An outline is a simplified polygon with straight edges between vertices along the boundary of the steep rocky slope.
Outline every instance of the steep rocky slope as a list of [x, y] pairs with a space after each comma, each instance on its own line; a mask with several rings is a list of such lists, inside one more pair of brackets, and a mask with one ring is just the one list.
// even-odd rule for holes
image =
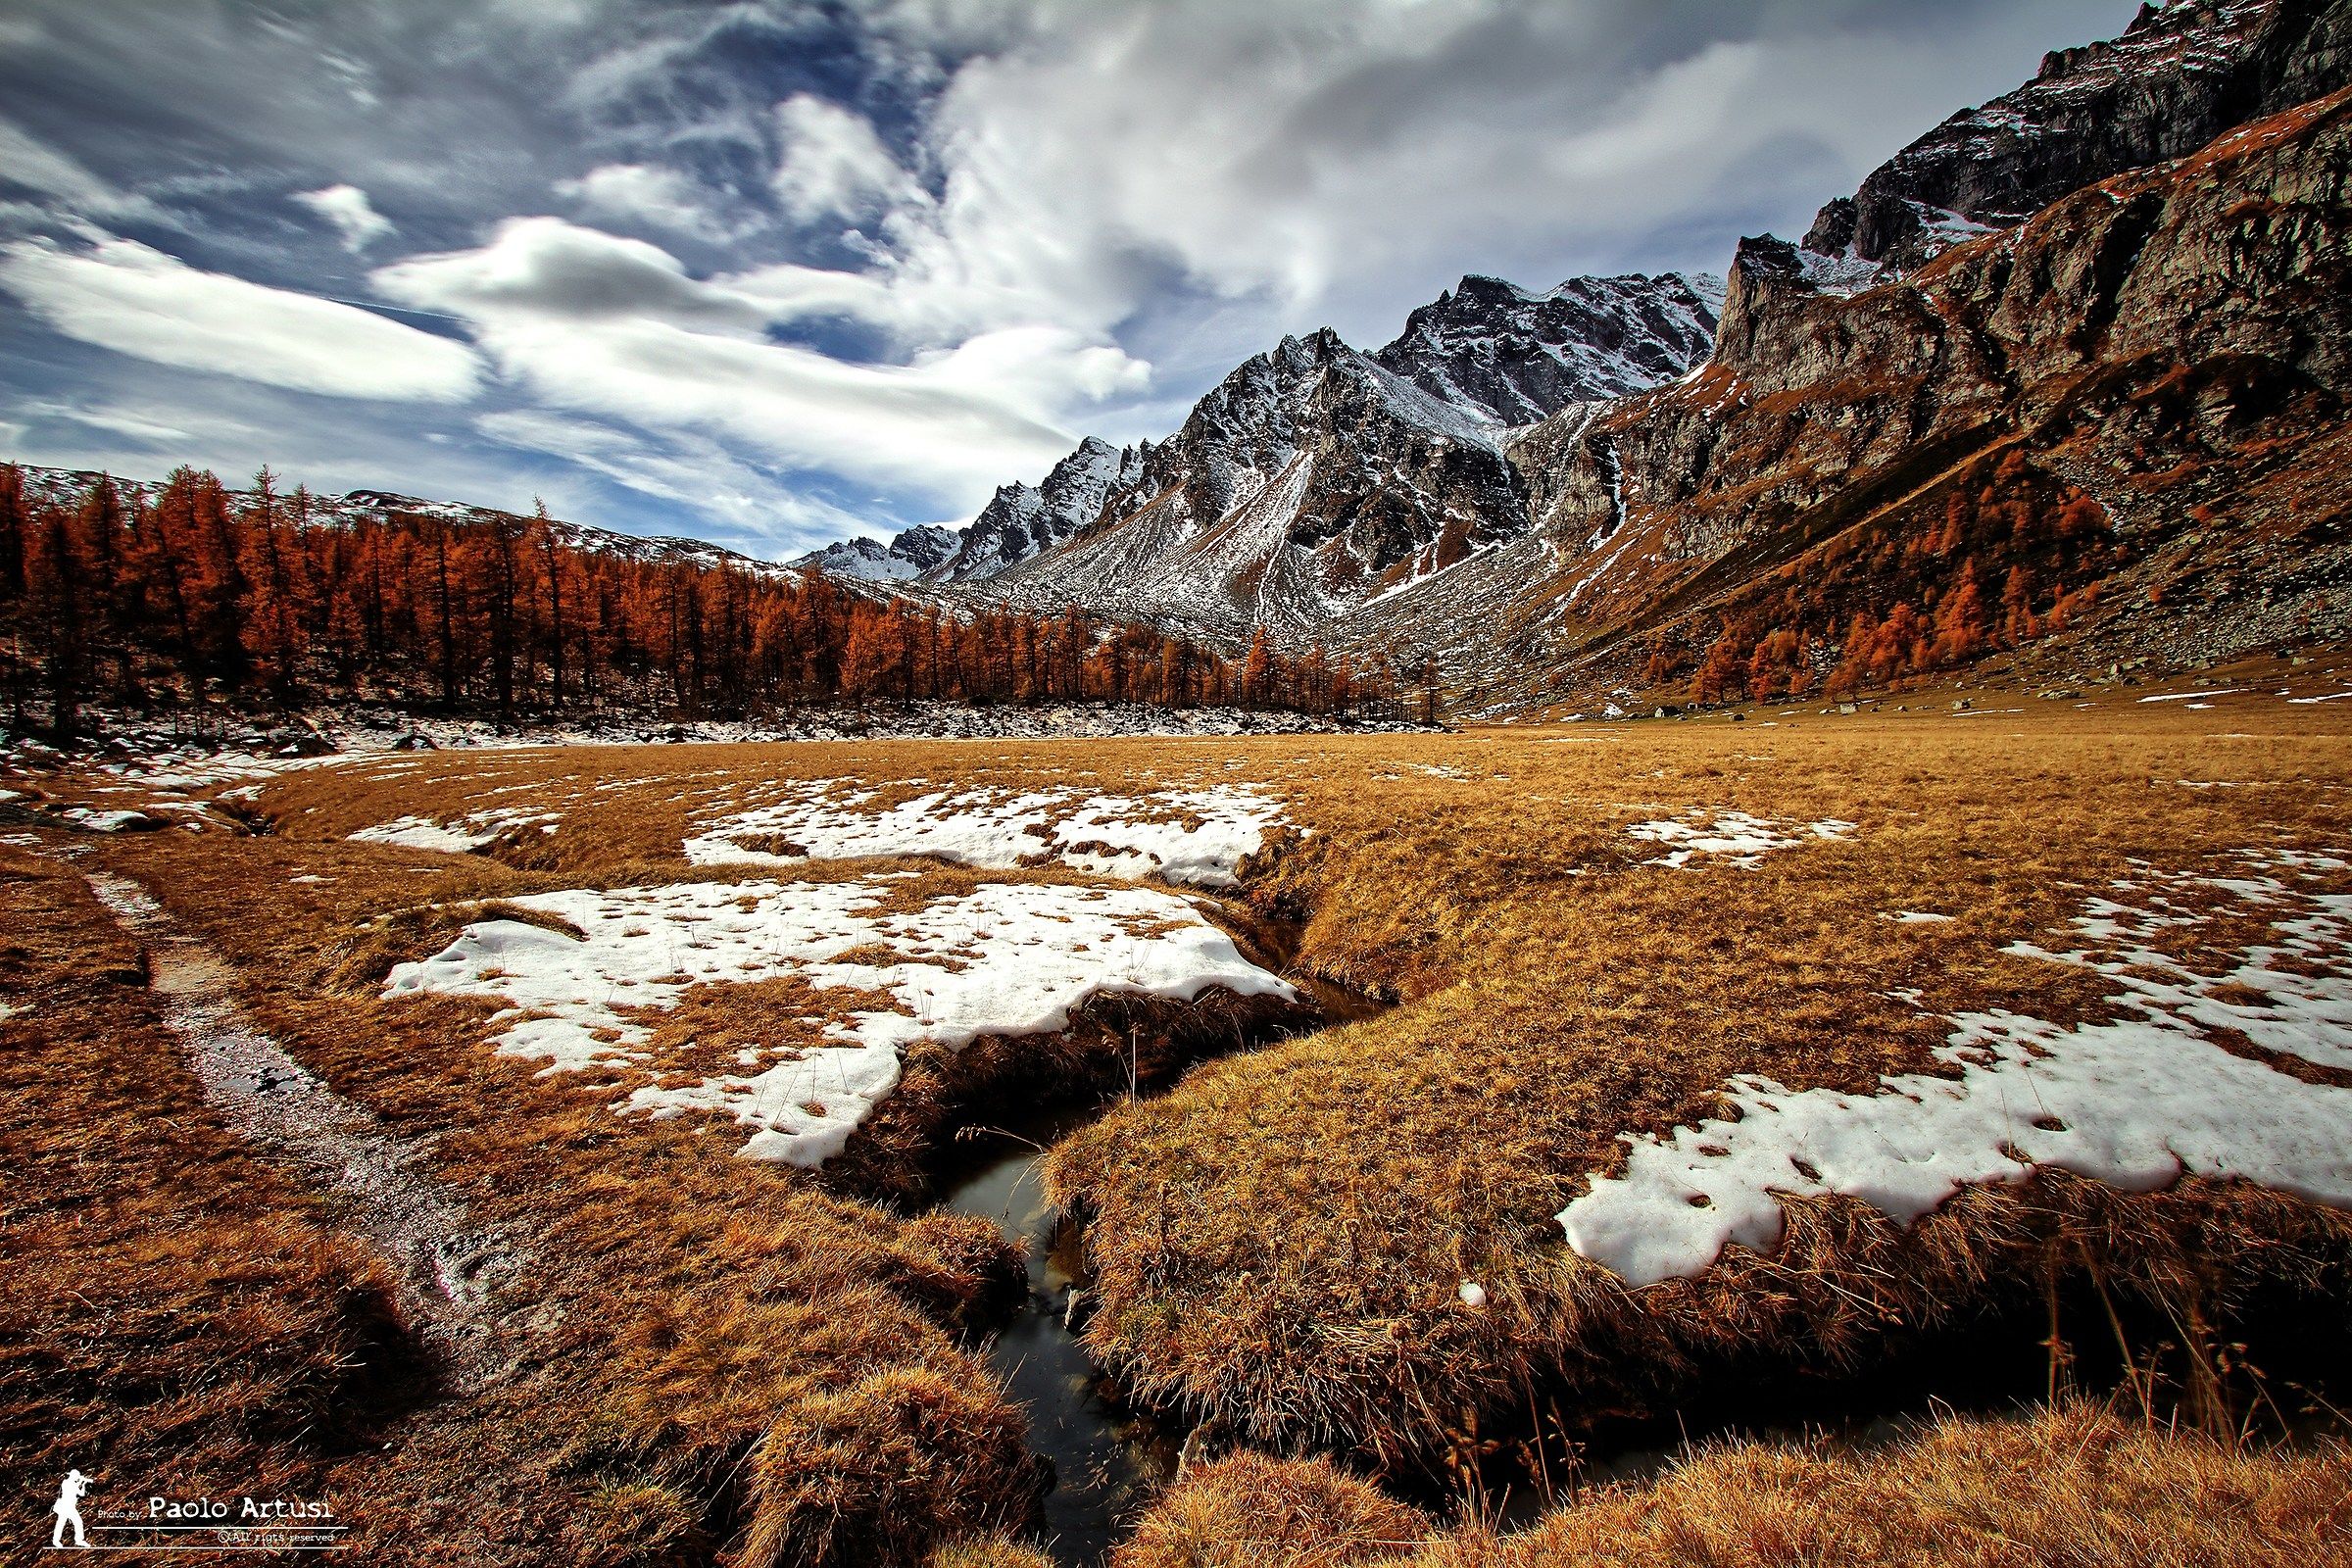
[[885, 541], [865, 536], [838, 542], [794, 560], [793, 566], [815, 566], [834, 576], [880, 583], [910, 581], [938, 567], [956, 552], [960, 536], [949, 529], [932, 524], [905, 530]]
[[952, 554], [928, 574], [927, 581], [960, 582], [991, 575], [1031, 559], [1059, 544], [1098, 519], [1110, 493], [1137, 480], [1151, 448], [1121, 450], [1091, 436], [1051, 470], [1039, 486], [1018, 482], [1002, 487], [976, 519], [958, 535]]
[[2121, 38], [2050, 52], [2034, 81], [1982, 107], [1957, 112], [1869, 175], [1855, 196], [1826, 204], [1802, 243], [1810, 251], [1911, 269], [1972, 233], [2014, 224], [2061, 196], [2115, 173], [2184, 156], [2234, 125], [2299, 105], [2352, 82], [2352, 10], [2334, 0], [2182, 0], [2168, 6], [2145, 5]]
[[[1788, 244], [1746, 241], [1734, 270], [1716, 358], [1699, 374], [1651, 394], [1555, 416], [1512, 444], [1537, 528], [1508, 558], [1402, 595], [1354, 638], [1442, 657], [1484, 701], [1685, 681], [1724, 643], [1740, 666], [1723, 694], [1740, 695], [1759, 648], [1780, 638], [1771, 691], [1818, 686], [1852, 651], [1856, 622], [1908, 645], [1872, 675], [1898, 675], [1935, 665], [1950, 611], [1952, 662], [1998, 653], [2080, 668], [2119, 647], [2151, 647], [2177, 661], [2352, 633], [2341, 480], [2352, 461], [2344, 415], [2351, 384], [2352, 92], [2239, 128], [2181, 161], [2115, 177], [2055, 203], [2023, 225], [1958, 246], [1907, 277], [1845, 297], [1814, 286]], [[1469, 610], [1494, 634], [1465, 638]]]
[[1614, 397], [1671, 380], [1706, 358], [1724, 294], [1721, 278], [1675, 275], [1574, 279], [1541, 293], [1475, 274], [1412, 314], [1397, 340], [1367, 356], [1326, 331], [1285, 343], [1243, 364], [1200, 402], [1175, 436], [1123, 450], [1090, 437], [1037, 484], [1006, 484], [937, 562], [907, 569], [936, 551], [938, 530], [834, 546], [805, 560], [840, 575], [968, 599], [1057, 609], [1072, 602], [1231, 642], [1259, 624], [1297, 644], [1372, 597], [1523, 530], [1526, 512], [1497, 449], [1508, 428], [1533, 422], [1573, 401]]
[[1542, 418], [1572, 403], [1629, 395], [1681, 375], [1707, 357], [1723, 302], [1724, 279], [1704, 274], [1572, 279], [1544, 293], [1533, 293], [1496, 278], [1471, 273], [1433, 303], [1414, 310], [1399, 336], [1373, 356], [1375, 362], [1443, 401], [1495, 425], [1522, 425]]
[[988, 579], [983, 590], [992, 598], [1042, 608], [1073, 603], [1232, 640], [1260, 625], [1290, 643], [1303, 643], [1348, 609], [1400, 581], [1444, 567], [1523, 528], [1526, 508], [1517, 475], [1500, 452], [1500, 429], [1432, 396], [1323, 330], [1248, 361], [1198, 404], [1180, 431], [1143, 456], [1138, 478], [1107, 496], [1098, 520], [1061, 547]]

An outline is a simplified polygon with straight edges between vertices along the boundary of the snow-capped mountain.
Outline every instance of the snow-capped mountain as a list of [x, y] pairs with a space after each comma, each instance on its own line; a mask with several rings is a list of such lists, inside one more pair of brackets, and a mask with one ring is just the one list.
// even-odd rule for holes
[[1006, 484], [935, 564], [906, 569], [937, 549], [936, 540], [855, 541], [806, 559], [841, 575], [1048, 610], [1073, 604], [1232, 640], [1260, 625], [1298, 645], [1355, 606], [1498, 544], [1527, 525], [1516, 474], [1502, 452], [1509, 433], [1570, 404], [1637, 392], [1682, 376], [1706, 358], [1723, 299], [1721, 279], [1676, 274], [1574, 279], [1542, 293], [1476, 275], [1412, 314], [1396, 341], [1368, 356], [1324, 330], [1249, 360], [1200, 400], [1171, 438], [1123, 450], [1090, 437], [1037, 484]]
[[1973, 235], [2017, 224], [2061, 196], [2110, 175], [2192, 153], [2233, 124], [2289, 108], [2329, 91], [2352, 62], [2352, 16], [2332, 0], [2178, 0], [2169, 6], [2144, 5], [2121, 38], [2049, 53], [2034, 80], [1979, 108], [1958, 111], [1870, 174], [1855, 196], [1827, 203], [1802, 242], [1807, 251], [1910, 270]]
[[1053, 550], [970, 586], [987, 597], [1041, 608], [1074, 604], [1230, 639], [1262, 625], [1293, 645], [1311, 640], [1317, 627], [1394, 584], [1447, 565], [1524, 526], [1525, 506], [1501, 447], [1502, 427], [1428, 393], [1324, 330], [1247, 361], [1197, 405], [1179, 432], [1141, 455], [1136, 477], [1109, 494], [1096, 522]]
[[927, 581], [955, 583], [992, 575], [1039, 556], [1098, 519], [1111, 491], [1137, 480], [1150, 448], [1121, 450], [1091, 436], [1054, 467], [1039, 486], [1018, 481], [1002, 487], [974, 521], [953, 539], [951, 552], [927, 573]]
[[833, 576], [881, 583], [907, 582], [936, 568], [956, 552], [960, 538], [955, 531], [936, 525], [924, 525], [903, 531], [886, 542], [866, 536], [839, 542], [792, 561], [795, 567], [814, 566]]
[[1439, 399], [1501, 426], [1533, 423], [1573, 403], [1629, 395], [1674, 379], [1707, 358], [1723, 301], [1724, 279], [1704, 273], [1572, 279], [1545, 293], [1530, 292], [1497, 278], [1470, 273], [1455, 288], [1410, 314], [1403, 332], [1372, 358]]

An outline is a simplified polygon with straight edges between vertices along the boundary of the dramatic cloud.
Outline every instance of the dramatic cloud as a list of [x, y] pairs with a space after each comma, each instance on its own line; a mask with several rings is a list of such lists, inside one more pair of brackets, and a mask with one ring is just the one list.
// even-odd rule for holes
[[[283, 7], [251, 0], [136, 9], [78, 0], [11, 0], [0, 47], [0, 353], [12, 366], [0, 422], [51, 450], [148, 469], [164, 451], [199, 463], [367, 450], [378, 483], [461, 482], [593, 505], [585, 519], [718, 532], [741, 544], [969, 516], [1001, 481], [1036, 477], [1080, 435], [1157, 436], [1241, 357], [1323, 324], [1369, 348], [1465, 270], [1545, 285], [1579, 272], [1723, 267], [1740, 233], [1792, 229], [1913, 133], [2028, 76], [2044, 50], [2120, 30], [2135, 0], [404, 0], [398, 5]], [[213, 397], [274, 387], [233, 432], [208, 417]], [[355, 399], [409, 399], [404, 417], [364, 434]], [[319, 297], [380, 300], [456, 318], [389, 318]], [[110, 428], [34, 406], [137, 409]]]
[[1053, 327], [1014, 327], [977, 334], [951, 349], [924, 352], [904, 365], [857, 363], [766, 337], [762, 328], [776, 311], [760, 278], [696, 280], [674, 257], [652, 245], [545, 218], [509, 222], [484, 248], [410, 260], [378, 270], [371, 281], [388, 297], [464, 318], [504, 372], [550, 405], [620, 418], [644, 426], [715, 434], [774, 461], [956, 499], [1059, 457], [1075, 439], [1056, 419], [1062, 410], [1139, 386], [1146, 369], [1115, 348]]
[[0, 287], [17, 296], [54, 329], [76, 340], [150, 361], [337, 397], [456, 402], [474, 394], [479, 364], [469, 348], [359, 309], [193, 269], [164, 253], [133, 241], [113, 238], [86, 251], [70, 251], [48, 241], [23, 241], [0, 247]]
[[374, 210], [366, 192], [350, 184], [338, 184], [317, 190], [297, 193], [293, 199], [326, 220], [338, 231], [346, 248], [356, 253], [363, 251], [372, 242], [395, 232], [394, 225]]
[[776, 475], [736, 459], [717, 442], [688, 434], [652, 439], [595, 421], [534, 411], [514, 411], [482, 416], [475, 423], [483, 435], [504, 445], [546, 454], [599, 474], [630, 490], [723, 519], [732, 532], [728, 544], [757, 553], [785, 558], [860, 529], [861, 518], [828, 502], [783, 490]]

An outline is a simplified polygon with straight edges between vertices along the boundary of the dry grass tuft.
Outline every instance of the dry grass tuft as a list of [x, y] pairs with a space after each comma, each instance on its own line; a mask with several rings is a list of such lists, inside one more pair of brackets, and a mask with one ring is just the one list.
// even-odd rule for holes
[[937, 1548], [926, 1561], [925, 1568], [1056, 1568], [1052, 1557], [1035, 1547], [1004, 1535], [957, 1540]]
[[1043, 1489], [1043, 1476], [1026, 1451], [1026, 1430], [996, 1398], [933, 1371], [879, 1371], [839, 1394], [821, 1396], [782, 1413], [752, 1460], [752, 1518], [736, 1560], [740, 1568], [839, 1565], [919, 1565], [934, 1540], [1017, 1527], [1027, 1521]]
[[2073, 1404], [2016, 1419], [1946, 1419], [1893, 1446], [1867, 1451], [1754, 1442], [1709, 1445], [1646, 1485], [1600, 1488], [1517, 1535], [1499, 1535], [1475, 1523], [1446, 1531], [1322, 1462], [1285, 1463], [1247, 1454], [1205, 1469], [1165, 1494], [1116, 1559], [1116, 1568], [1226, 1568], [1392, 1562], [1402, 1568], [1623, 1568], [1663, 1563], [1737, 1568], [2287, 1568], [2339, 1560], [2352, 1546], [2352, 1452], [2332, 1441], [2302, 1452], [2228, 1446], [2197, 1436], [2124, 1422], [2098, 1406]]
[[1344, 1568], [1388, 1560], [1425, 1539], [1434, 1527], [1428, 1517], [1322, 1459], [1284, 1461], [1247, 1452], [1220, 1461], [1176, 1486], [1148, 1513], [1112, 1560], [1114, 1568]]
[[2127, 1424], [2094, 1407], [2075, 1406], [2015, 1421], [1942, 1421], [1917, 1440], [1869, 1454], [1763, 1445], [1710, 1446], [1648, 1487], [1608, 1492], [1553, 1515], [1532, 1532], [1496, 1540], [1468, 1532], [1410, 1558], [1413, 1568], [1608, 1568], [1634, 1563], [1688, 1562], [1718, 1568], [2287, 1568], [2337, 1560], [2352, 1549], [2352, 1454], [2334, 1443], [2301, 1453], [2229, 1447], [2200, 1437]]

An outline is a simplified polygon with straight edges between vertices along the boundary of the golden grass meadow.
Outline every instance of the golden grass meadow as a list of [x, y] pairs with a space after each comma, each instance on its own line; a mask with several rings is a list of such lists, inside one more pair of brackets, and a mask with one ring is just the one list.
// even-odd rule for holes
[[[1022, 1289], [1021, 1253], [988, 1219], [940, 1207], [975, 1129], [1031, 1127], [1048, 1107], [1099, 1107], [1042, 1156], [1079, 1282], [1061, 1315], [1122, 1396], [1183, 1441], [1182, 1475], [1124, 1505], [1122, 1568], [1219, 1563], [2320, 1563], [2352, 1548], [2342, 1370], [2352, 1213], [2217, 1154], [2160, 1180], [2115, 1177], [2133, 1103], [2043, 1110], [2018, 1138], [2082, 1136], [2080, 1158], [2002, 1142], [1995, 1177], [1960, 1170], [1919, 1214], [1806, 1154], [1753, 1196], [1709, 1178], [1666, 1202], [1724, 1212], [1729, 1244], [1691, 1244], [1672, 1219], [1572, 1245], [1580, 1200], [1645, 1192], [1671, 1152], [1735, 1168], [1798, 1114], [1825, 1126], [1999, 1079], [2003, 1049], [2035, 1059], [2186, 1017], [2212, 1079], [2339, 1114], [2352, 1059], [2291, 1033], [2343, 1004], [2352, 704], [2319, 703], [2333, 675], [2264, 663], [2167, 688], [2044, 700], [1984, 691], [1870, 708], [1447, 732], [1202, 739], [531, 747], [401, 753], [195, 783], [90, 769], [10, 777], [0, 862], [11, 905], [0, 969], [10, 1179], [0, 1200], [0, 1430], [15, 1492], [102, 1447], [112, 1476], [242, 1480], [334, 1494], [365, 1561], [962, 1565], [1072, 1559], [1037, 1523], [1052, 1477], [988, 1347]], [[951, 929], [939, 911], [1029, 907], [1077, 934], [1075, 960], [1216, 935], [1297, 993], [1091, 994], [1046, 1028], [905, 1045], [895, 1079], [842, 1138], [839, 1104], [783, 1108], [840, 1145], [818, 1163], [745, 1157], [747, 1074], [826, 1059], [853, 1030], [928, 1027], [933, 997], [987, 971], [1006, 918]], [[162, 968], [98, 897], [107, 876], [133, 882], [176, 940], [220, 961], [224, 998], [465, 1223], [468, 1274], [364, 1246], [366, 1207], [288, 1132], [257, 1139], [209, 1078]], [[551, 1008], [512, 954], [641, 949], [683, 888], [701, 919], [750, 921], [736, 980], [698, 969], [701, 934], [583, 1013], [573, 1071], [497, 1044]], [[880, 934], [808, 963], [760, 954], [758, 920], [833, 898]], [[978, 865], [842, 832], [953, 808], [1016, 838]], [[1163, 875], [1239, 800], [1257, 826], [1230, 874]], [[398, 991], [391, 977], [487, 930], [464, 984]], [[72, 807], [140, 809], [189, 830], [74, 832]]]

